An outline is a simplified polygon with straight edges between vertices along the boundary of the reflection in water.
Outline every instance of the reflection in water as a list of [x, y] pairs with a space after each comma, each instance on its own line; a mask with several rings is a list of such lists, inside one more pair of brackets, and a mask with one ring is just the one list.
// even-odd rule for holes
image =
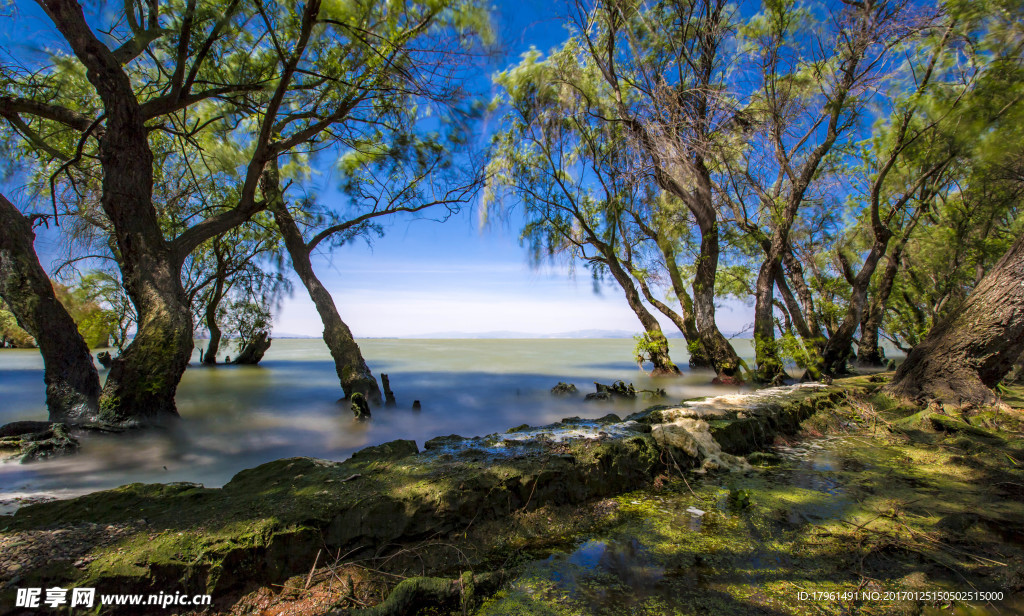
[[[396, 409], [377, 409], [371, 422], [356, 423], [346, 405], [335, 403], [342, 394], [327, 348], [321, 340], [276, 340], [260, 366], [199, 367], [197, 353], [179, 388], [176, 402], [183, 421], [171, 429], [119, 435], [86, 435], [80, 455], [31, 465], [0, 463], [0, 497], [44, 493], [65, 496], [136, 482], [190, 481], [220, 486], [238, 471], [278, 458], [299, 455], [341, 460], [362, 447], [400, 438], [422, 442], [436, 435], [481, 436], [521, 424], [544, 425], [568, 416], [599, 417], [611, 412], [624, 415], [649, 405], [650, 401], [582, 404], [582, 395], [594, 390], [593, 381], [610, 382], [621, 378], [641, 389], [665, 388], [671, 401], [729, 391], [709, 386], [711, 373], [688, 373], [683, 378], [651, 379], [627, 362], [635, 342], [627, 340], [366, 340], [359, 342], [375, 374], [388, 373], [399, 403]], [[0, 350], [0, 424], [16, 420], [45, 418], [42, 360], [36, 350]], [[560, 380], [576, 384], [582, 394], [570, 399], [551, 397], [548, 390]], [[685, 346], [673, 340], [678, 348], [676, 360], [685, 366]], [[410, 411], [413, 399], [422, 401], [422, 413]]]
[[[618, 541], [606, 541], [589, 540], [570, 554], [557, 553], [548, 558], [545, 563], [550, 569], [550, 579], [561, 589], [595, 609], [625, 603], [630, 604], [657, 593], [659, 583], [665, 578], [665, 568], [654, 563], [648, 551], [636, 538]], [[621, 592], [622, 588], [629, 589], [628, 593]]]

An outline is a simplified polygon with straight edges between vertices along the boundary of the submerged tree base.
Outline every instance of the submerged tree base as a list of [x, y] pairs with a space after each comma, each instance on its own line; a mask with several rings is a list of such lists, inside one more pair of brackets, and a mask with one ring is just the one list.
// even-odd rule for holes
[[[879, 377], [839, 380], [831, 388], [809, 385], [654, 407], [623, 422], [613, 415], [599, 420], [573, 420], [471, 440], [455, 436], [428, 440], [422, 454], [407, 440], [364, 450], [343, 464], [295, 457], [241, 472], [221, 490], [189, 484], [133, 485], [76, 499], [23, 507], [0, 535], [0, 561], [19, 564], [20, 586], [96, 586], [100, 592], [210, 592], [220, 613], [241, 613], [274, 607], [298, 614], [355, 613], [367, 608], [399, 603], [402, 578], [434, 578], [424, 588], [442, 591], [434, 612], [458, 614], [812, 614], [824, 611], [871, 614], [918, 613], [935, 601], [799, 599], [799, 592], [994, 591], [1009, 597], [1024, 587], [1024, 473], [1010, 461], [1024, 461], [1020, 412], [1003, 409], [978, 410], [966, 417], [899, 405], [876, 393]], [[60, 533], [48, 539], [68, 557], [41, 559], [23, 546], [62, 529], [78, 540], [63, 546]], [[768, 448], [747, 458], [758, 470], [722, 474], [705, 463], [748, 469], [736, 456]], [[500, 591], [464, 588], [477, 580], [502, 581]], [[93, 540], [75, 530], [96, 525], [113, 529]], [[1024, 389], [1009, 403], [1024, 407]], [[798, 445], [786, 437], [803, 429]]]

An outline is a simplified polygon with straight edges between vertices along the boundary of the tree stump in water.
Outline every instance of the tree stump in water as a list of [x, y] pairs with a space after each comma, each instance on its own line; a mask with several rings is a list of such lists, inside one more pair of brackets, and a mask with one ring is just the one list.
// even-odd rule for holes
[[102, 351], [97, 355], [97, 359], [101, 365], [105, 368], [110, 369], [112, 362], [112, 357], [110, 353], [106, 351]]
[[350, 398], [350, 407], [354, 415], [357, 420], [365, 420], [370, 418], [371, 414], [369, 404], [366, 398], [362, 393], [356, 392]]
[[395, 397], [393, 392], [390, 388], [389, 376], [386, 374], [381, 374], [381, 380], [385, 397], [385, 406], [391, 408], [397, 405]]
[[232, 363], [239, 365], [256, 365], [261, 361], [265, 353], [271, 345], [272, 340], [269, 335], [269, 332], [260, 332], [257, 336], [246, 345]]

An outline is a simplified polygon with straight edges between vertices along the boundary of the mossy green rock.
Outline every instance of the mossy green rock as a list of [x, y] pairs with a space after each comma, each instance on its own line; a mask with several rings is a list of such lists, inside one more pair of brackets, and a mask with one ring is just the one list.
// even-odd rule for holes
[[659, 454], [649, 436], [634, 434], [622, 439], [581, 438], [554, 444], [546, 440], [524, 442], [514, 448], [513, 455], [490, 450], [491, 441], [468, 439], [462, 446], [480, 451], [486, 460], [414, 452], [415, 443], [398, 441], [371, 448], [342, 463], [306, 458], [280, 459], [239, 473], [220, 490], [189, 484], [134, 484], [69, 500], [25, 506], [5, 522], [8, 532], [68, 527], [80, 524], [127, 525], [131, 533], [110, 545], [97, 545], [87, 553], [92, 560], [83, 568], [49, 566], [20, 571], [22, 583], [34, 586], [92, 586], [107, 592], [179, 591], [223, 596], [254, 585], [280, 583], [290, 576], [308, 571], [319, 549], [354, 554], [389, 544], [442, 535], [465, 528], [473, 521], [505, 517], [518, 510], [549, 504], [576, 503], [625, 491], [646, 483], [660, 468]]

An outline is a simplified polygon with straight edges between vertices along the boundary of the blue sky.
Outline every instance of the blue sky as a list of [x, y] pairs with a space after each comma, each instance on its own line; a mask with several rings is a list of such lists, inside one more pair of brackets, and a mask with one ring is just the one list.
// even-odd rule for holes
[[[372, 247], [360, 241], [318, 256], [314, 263], [319, 276], [333, 295], [344, 320], [357, 336], [403, 336], [431, 334], [509, 332], [544, 335], [590, 330], [643, 331], [617, 285], [601, 284], [597, 293], [589, 271], [577, 266], [573, 276], [566, 261], [531, 266], [527, 250], [518, 243], [519, 218], [514, 207], [506, 219], [482, 227], [476, 207], [470, 207], [443, 223], [402, 217], [388, 222], [385, 237], [373, 240]], [[538, 0], [504, 0], [495, 6], [494, 20], [505, 54], [484, 71], [483, 78], [516, 62], [532, 45], [545, 52], [560, 43], [566, 35], [560, 6]], [[314, 307], [299, 284], [292, 297], [284, 301], [275, 321], [275, 331], [286, 334], [320, 335], [322, 328]], [[720, 310], [719, 325], [724, 332], [740, 332], [752, 322], [752, 309], [737, 301], [727, 301]], [[320, 193], [324, 202], [331, 204], [330, 183], [327, 178]], [[667, 319], [660, 319], [667, 333], [677, 330]]]
[[[602, 285], [597, 294], [589, 271], [578, 266], [573, 277], [566, 262], [531, 266], [526, 249], [518, 245], [518, 215], [512, 210], [507, 220], [481, 227], [475, 207], [468, 207], [444, 223], [407, 217], [384, 221], [385, 235], [369, 244], [358, 241], [315, 257], [314, 264], [320, 278], [333, 295], [343, 318], [358, 337], [396, 337], [433, 334], [507, 332], [541, 335], [588, 330], [641, 331], [638, 320], [626, 304], [621, 289], [613, 285]], [[566, 36], [559, 7], [539, 0], [502, 0], [495, 8], [495, 22], [505, 54], [481, 70], [481, 84], [494, 72], [514, 63], [532, 45], [546, 52]], [[0, 18], [0, 45], [16, 53], [35, 53], [54, 38], [53, 27], [32, 2], [17, 1], [17, 19]], [[318, 336], [323, 331], [318, 314], [297, 279], [293, 295], [283, 301], [275, 319], [275, 334]], [[748, 328], [753, 310], [733, 300], [719, 310], [719, 327], [726, 333]], [[342, 202], [329, 174], [323, 174], [314, 189], [326, 205]], [[41, 232], [37, 247], [44, 262], [55, 253], [55, 236]], [[17, 203], [17, 191], [9, 183], [4, 190]], [[666, 319], [662, 319], [666, 332], [676, 331]]]
[[[594, 329], [641, 332], [637, 318], [628, 307], [619, 287], [603, 284], [597, 294], [589, 272], [579, 267], [571, 277], [568, 264], [561, 262], [531, 266], [525, 249], [519, 246], [517, 230], [510, 225], [494, 225], [481, 229], [475, 212], [465, 211], [442, 224], [426, 220], [395, 220], [382, 238], [374, 240], [372, 247], [358, 241], [317, 257], [314, 263], [321, 280], [332, 293], [343, 318], [357, 336], [403, 336], [453, 332], [476, 333], [508, 331], [542, 335]], [[322, 330], [318, 315], [299, 284], [294, 294], [283, 302], [274, 327], [279, 334], [319, 335]], [[741, 331], [752, 319], [749, 308], [735, 301], [722, 308], [719, 323], [724, 332]], [[667, 333], [676, 329], [666, 320], [662, 321]]]

